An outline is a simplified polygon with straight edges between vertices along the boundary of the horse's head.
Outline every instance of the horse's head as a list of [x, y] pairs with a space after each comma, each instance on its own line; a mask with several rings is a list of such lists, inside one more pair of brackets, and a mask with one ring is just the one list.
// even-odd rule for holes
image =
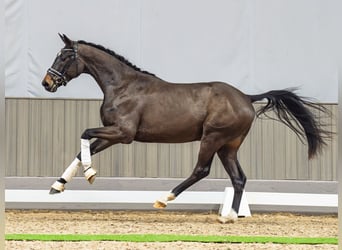
[[52, 65], [48, 70], [42, 82], [42, 84], [47, 91], [53, 92], [57, 91], [57, 88], [63, 85], [65, 86], [70, 80], [80, 75], [84, 68], [84, 64], [80, 60], [78, 54], [78, 43], [69, 39], [66, 35], [59, 34], [60, 37], [65, 44], [65, 47], [61, 49]]

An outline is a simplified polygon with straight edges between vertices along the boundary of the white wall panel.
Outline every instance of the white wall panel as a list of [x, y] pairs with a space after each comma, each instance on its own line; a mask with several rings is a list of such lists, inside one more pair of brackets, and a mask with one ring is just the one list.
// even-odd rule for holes
[[6, 51], [8, 55], [6, 63], [6, 97], [89, 98], [102, 98], [102, 93], [91, 78], [83, 75], [69, 84], [66, 88], [60, 88], [56, 94], [47, 93], [40, 84], [46, 70], [52, 63], [62, 44], [57, 35], [58, 32], [65, 33], [75, 40], [83, 40], [101, 44], [121, 54], [140, 67], [156, 74], [166, 80], [176, 82], [188, 82], [218, 80], [231, 83], [247, 93], [257, 93], [269, 90], [297, 86], [301, 87], [301, 95], [314, 97], [324, 102], [337, 102], [337, 76], [336, 51], [340, 45], [336, 42], [342, 34], [339, 30], [338, 0], [306, 0], [298, 1], [266, 0], [262, 1], [248, 0], [219, 0], [213, 1], [205, 0], [169, 1], [147, 0], [103, 0], [99, 1], [81, 0], [70, 1], [22, 0], [7, 0], [5, 8], [6, 20]]

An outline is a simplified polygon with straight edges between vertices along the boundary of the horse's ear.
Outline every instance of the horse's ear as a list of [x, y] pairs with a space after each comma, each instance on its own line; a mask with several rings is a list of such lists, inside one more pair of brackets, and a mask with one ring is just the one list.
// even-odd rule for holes
[[58, 34], [67, 47], [71, 47], [73, 44], [72, 40], [69, 39], [64, 33], [62, 36], [59, 32]]

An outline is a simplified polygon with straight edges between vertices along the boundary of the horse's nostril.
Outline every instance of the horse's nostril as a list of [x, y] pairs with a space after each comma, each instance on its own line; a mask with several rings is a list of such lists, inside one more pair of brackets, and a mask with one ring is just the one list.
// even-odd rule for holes
[[46, 81], [43, 81], [42, 84], [43, 87], [48, 91], [52, 90], [51, 89], [51, 85]]

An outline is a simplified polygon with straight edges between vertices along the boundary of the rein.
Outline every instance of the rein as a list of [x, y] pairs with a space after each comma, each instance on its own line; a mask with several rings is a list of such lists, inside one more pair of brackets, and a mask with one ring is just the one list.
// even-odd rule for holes
[[78, 60], [77, 62], [78, 54], [78, 44], [76, 43], [74, 43], [74, 45], [72, 49], [67, 48], [62, 50], [61, 52], [64, 51], [71, 51], [75, 53], [71, 56], [73, 60], [71, 60], [66, 64], [64, 66], [61, 71], [59, 71], [51, 67], [46, 71], [53, 77], [56, 87], [58, 87], [62, 85], [65, 86], [68, 82], [68, 80], [65, 75], [67, 71], [75, 60], [76, 62], [76, 74], [78, 74]]

